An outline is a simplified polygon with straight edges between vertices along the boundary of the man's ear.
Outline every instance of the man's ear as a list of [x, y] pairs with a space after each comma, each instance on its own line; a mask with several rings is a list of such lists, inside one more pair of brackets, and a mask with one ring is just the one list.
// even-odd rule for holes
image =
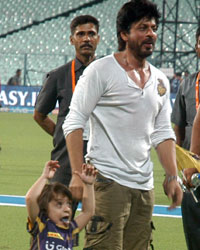
[[99, 44], [100, 39], [100, 35], [98, 35], [98, 40], [97, 44]]
[[123, 31], [119, 33], [121, 34], [120, 35], [123, 41], [125, 42], [129, 41], [128, 40], [127, 32]]
[[71, 45], [74, 45], [74, 42], [73, 35], [69, 35], [71, 36], [69, 37]]

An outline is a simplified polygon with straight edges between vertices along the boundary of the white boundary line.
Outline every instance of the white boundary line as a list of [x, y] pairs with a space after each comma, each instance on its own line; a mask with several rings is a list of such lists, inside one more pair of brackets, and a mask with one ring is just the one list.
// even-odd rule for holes
[[25, 196], [15, 195], [6, 195], [0, 194], [0, 199], [3, 195], [3, 197], [12, 197], [25, 198]]
[[180, 215], [173, 215], [163, 214], [153, 213], [153, 216], [162, 217], [169, 217], [173, 218], [171, 217], [176, 218], [182, 218], [182, 216]]
[[21, 207], [25, 207], [25, 205], [19, 204], [15, 203], [17, 204], [5, 203], [0, 203], [0, 206], [10, 206]]

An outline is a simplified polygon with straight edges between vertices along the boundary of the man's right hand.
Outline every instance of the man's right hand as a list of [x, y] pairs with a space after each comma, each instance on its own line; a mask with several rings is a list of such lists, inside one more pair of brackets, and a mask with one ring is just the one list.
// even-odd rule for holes
[[78, 201], [81, 201], [82, 200], [83, 190], [83, 185], [82, 181], [78, 175], [77, 174], [73, 174], [69, 185], [69, 188], [72, 194], [73, 198], [74, 199]]

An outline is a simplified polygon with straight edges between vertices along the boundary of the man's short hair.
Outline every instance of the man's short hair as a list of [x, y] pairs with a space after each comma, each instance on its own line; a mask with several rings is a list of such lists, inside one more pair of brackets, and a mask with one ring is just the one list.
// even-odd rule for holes
[[177, 76], [181, 77], [182, 76], [182, 72], [177, 72], [176, 75]]
[[77, 26], [89, 23], [93, 23], [95, 26], [98, 34], [99, 30], [99, 21], [94, 17], [90, 15], [81, 15], [76, 17], [71, 21], [70, 27], [71, 31], [72, 36], [73, 35]]
[[142, 19], [145, 18], [151, 19], [154, 18], [156, 22], [157, 26], [159, 23], [160, 13], [158, 10], [157, 5], [153, 3], [148, 0], [131, 0], [123, 5], [119, 11], [117, 17], [116, 24], [117, 28], [118, 48], [119, 51], [123, 51], [125, 48], [126, 43], [125, 42], [121, 37], [120, 33], [123, 31], [129, 33], [132, 23], [137, 22]]

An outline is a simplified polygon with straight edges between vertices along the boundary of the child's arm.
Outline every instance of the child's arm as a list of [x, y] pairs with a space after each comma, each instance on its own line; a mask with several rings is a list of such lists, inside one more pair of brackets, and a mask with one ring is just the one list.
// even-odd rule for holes
[[97, 171], [94, 167], [94, 166], [87, 164], [83, 164], [82, 171], [82, 173], [76, 172], [75, 173], [79, 175], [79, 176], [83, 182], [83, 190], [82, 207], [82, 211], [75, 219], [76, 222], [80, 230], [82, 230], [86, 225], [90, 219], [93, 215], [95, 211], [95, 206], [94, 187], [94, 182], [96, 177]]
[[33, 185], [29, 190], [26, 195], [26, 205], [28, 213], [28, 216], [31, 222], [34, 223], [39, 213], [39, 208], [37, 203], [37, 199], [48, 180], [52, 178], [54, 176], [56, 169], [60, 167], [58, 163], [58, 161], [53, 161], [51, 160], [46, 163], [42, 174], [39, 178]]

